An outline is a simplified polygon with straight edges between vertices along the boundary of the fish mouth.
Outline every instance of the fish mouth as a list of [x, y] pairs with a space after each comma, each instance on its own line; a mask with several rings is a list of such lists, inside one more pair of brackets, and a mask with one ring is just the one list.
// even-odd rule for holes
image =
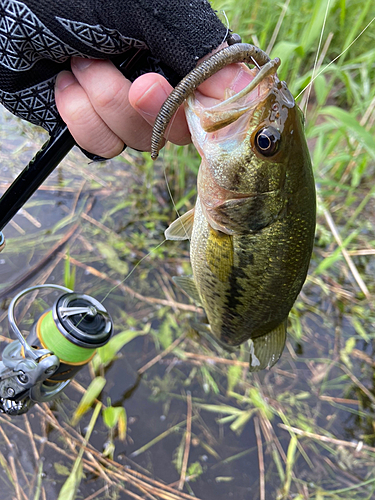
[[[196, 90], [198, 86], [225, 66], [229, 64], [241, 62], [254, 63], [257, 65], [266, 66], [270, 60], [269, 56], [260, 49], [249, 44], [238, 43], [234, 43], [229, 46], [222, 49], [212, 55], [201, 63], [183, 78], [179, 84], [172, 91], [160, 110], [155, 120], [151, 140], [151, 156], [154, 161], [158, 157], [158, 153], [161, 148], [162, 139], [168, 125], [173, 115], [184, 100]], [[280, 64], [280, 60], [275, 60], [276, 64]]]
[[[279, 58], [276, 58], [268, 62], [259, 68], [254, 68], [249, 71], [251, 79], [248, 85], [238, 92], [219, 103], [213, 106], [201, 109], [200, 118], [200, 125], [205, 132], [209, 133], [214, 132], [232, 123], [257, 105], [260, 100], [264, 99], [269, 92], [279, 81], [276, 74], [281, 62]], [[196, 97], [191, 95], [188, 99], [188, 106], [192, 108], [196, 105]]]

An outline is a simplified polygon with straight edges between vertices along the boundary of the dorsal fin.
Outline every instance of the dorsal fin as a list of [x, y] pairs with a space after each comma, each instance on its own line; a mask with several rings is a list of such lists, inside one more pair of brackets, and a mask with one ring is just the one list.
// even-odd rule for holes
[[191, 237], [194, 221], [194, 217], [195, 207], [177, 219], [169, 226], [165, 232], [165, 238], [168, 240], [183, 240], [190, 239]]
[[283, 351], [285, 345], [286, 339], [287, 322], [285, 321], [279, 325], [273, 330], [265, 335], [252, 339], [252, 342], [250, 352], [250, 359], [249, 368], [251, 372], [259, 371], [267, 368], [271, 368], [279, 359]]

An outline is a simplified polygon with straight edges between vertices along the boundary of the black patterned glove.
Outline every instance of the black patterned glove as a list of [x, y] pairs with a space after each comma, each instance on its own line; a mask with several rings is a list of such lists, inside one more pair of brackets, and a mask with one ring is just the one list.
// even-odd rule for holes
[[[127, 59], [131, 68], [131, 80], [146, 72], [157, 72], [162, 74], [174, 85], [193, 68], [198, 60], [223, 42], [228, 33], [206, 0], [24, 0], [0, 0], [0, 102], [12, 113], [44, 128], [52, 135], [62, 123], [54, 102], [54, 87], [56, 75], [64, 69], [70, 69], [70, 56], [111, 59]], [[137, 61], [135, 67], [130, 64], [133, 59]]]

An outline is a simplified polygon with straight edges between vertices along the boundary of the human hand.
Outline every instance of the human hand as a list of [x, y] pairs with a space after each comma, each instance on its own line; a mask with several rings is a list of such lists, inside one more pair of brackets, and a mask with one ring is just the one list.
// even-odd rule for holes
[[[99, 0], [93, 3], [88, 0], [57, 0], [48, 3], [37, 0], [21, 0], [14, 2], [8, 1], [0, 11], [0, 24], [7, 43], [0, 45], [0, 103], [17, 116], [46, 129], [53, 138], [60, 130], [62, 122], [55, 105], [54, 88], [57, 74], [64, 70], [71, 70], [70, 58], [74, 56], [85, 59], [121, 61], [128, 77], [133, 81], [140, 75], [151, 72], [161, 73], [174, 85], [190, 71], [200, 59], [229, 37], [229, 31], [221, 22], [208, 2], [197, 0], [136, 0]], [[111, 142], [102, 150], [112, 155], [120, 150], [120, 140], [112, 138]], [[105, 94], [109, 95], [112, 88], [116, 90], [117, 78], [108, 80], [106, 70], [102, 80], [110, 86]], [[85, 120], [84, 129], [91, 133], [93, 127]], [[121, 95], [128, 96], [126, 87], [118, 96], [122, 105]], [[104, 144], [109, 136], [99, 139]], [[110, 63], [104, 63], [104, 67], [108, 68]]]
[[[119, 154], [123, 149], [124, 143], [133, 148], [144, 151], [150, 151], [152, 126], [159, 110], [173, 88], [164, 77], [156, 73], [148, 73], [141, 76], [132, 83], [109, 61], [72, 58], [72, 73], [65, 71], [59, 74], [56, 83], [55, 98], [58, 111], [78, 144], [85, 150], [105, 158], [110, 158]], [[238, 92], [250, 82], [246, 67], [241, 64], [233, 64], [224, 68], [201, 85], [199, 91], [209, 103], [209, 99], [218, 100], [223, 98], [225, 89], [229, 87]], [[190, 134], [185, 117], [183, 107], [179, 108], [166, 133], [168, 140], [180, 146], [190, 143]]]

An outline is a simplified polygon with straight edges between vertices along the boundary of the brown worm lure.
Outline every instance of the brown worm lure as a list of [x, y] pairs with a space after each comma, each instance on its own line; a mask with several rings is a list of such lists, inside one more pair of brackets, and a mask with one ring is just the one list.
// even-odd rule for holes
[[198, 86], [214, 74], [227, 65], [240, 62], [257, 64], [261, 67], [270, 62], [269, 56], [262, 50], [252, 45], [243, 43], [235, 43], [214, 54], [200, 64], [184, 77], [179, 84], [175, 87], [162, 106], [156, 118], [153, 129], [151, 140], [151, 157], [154, 161], [158, 156], [165, 131], [172, 117], [184, 100], [192, 94]]

